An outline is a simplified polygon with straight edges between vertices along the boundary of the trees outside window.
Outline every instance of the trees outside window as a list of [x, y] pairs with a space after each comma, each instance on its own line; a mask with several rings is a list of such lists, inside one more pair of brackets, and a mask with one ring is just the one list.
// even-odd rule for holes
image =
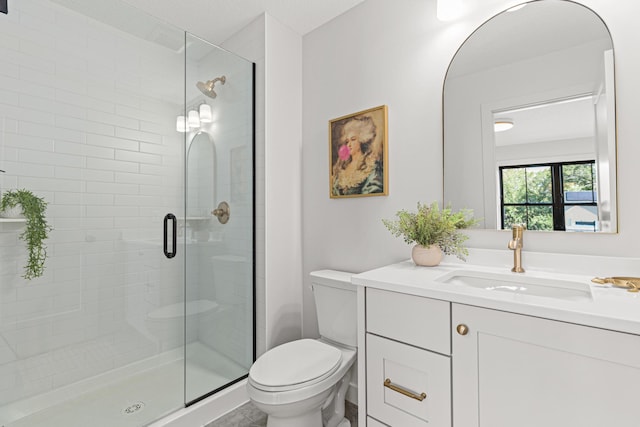
[[501, 227], [508, 230], [514, 224], [525, 224], [529, 230], [598, 231], [597, 203], [595, 161], [572, 162], [508, 166], [500, 167], [501, 209]]

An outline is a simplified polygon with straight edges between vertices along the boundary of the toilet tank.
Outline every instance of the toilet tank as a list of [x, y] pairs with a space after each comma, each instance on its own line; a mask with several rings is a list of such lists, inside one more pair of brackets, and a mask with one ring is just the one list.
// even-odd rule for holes
[[320, 335], [322, 337], [347, 346], [356, 347], [357, 343], [357, 310], [356, 287], [352, 285], [350, 279], [353, 273], [329, 270], [310, 272]]

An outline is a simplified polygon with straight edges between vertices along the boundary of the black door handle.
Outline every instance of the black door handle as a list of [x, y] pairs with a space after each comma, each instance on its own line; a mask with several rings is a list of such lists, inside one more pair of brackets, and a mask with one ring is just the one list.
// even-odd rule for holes
[[[175, 257], [176, 253], [177, 233], [177, 220], [175, 215], [171, 213], [165, 214], [163, 225], [163, 247], [164, 253], [167, 258], [171, 258]], [[171, 251], [169, 251], [168, 246], [168, 222], [172, 220], [172, 240]]]

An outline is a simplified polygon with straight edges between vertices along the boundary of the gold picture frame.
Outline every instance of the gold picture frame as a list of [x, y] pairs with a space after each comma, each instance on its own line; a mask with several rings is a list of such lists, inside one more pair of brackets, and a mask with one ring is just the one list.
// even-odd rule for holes
[[330, 198], [343, 198], [377, 196], [388, 196], [388, 152], [387, 147], [388, 135], [387, 126], [388, 114], [386, 105], [376, 107], [341, 117], [329, 121], [329, 161], [330, 167], [329, 192]]

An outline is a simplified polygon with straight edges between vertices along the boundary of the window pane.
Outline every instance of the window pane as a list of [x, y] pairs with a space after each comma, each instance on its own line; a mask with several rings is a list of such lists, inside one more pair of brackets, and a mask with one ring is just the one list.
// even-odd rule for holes
[[596, 201], [597, 197], [594, 190], [595, 186], [594, 180], [595, 176], [592, 163], [585, 164], [563, 165], [562, 168], [564, 197], [566, 202], [578, 203], [583, 202], [591, 203]]
[[527, 224], [527, 214], [525, 206], [505, 206], [503, 215], [504, 219], [504, 229], [511, 229], [513, 224]]
[[548, 165], [544, 167], [530, 167], [526, 169], [527, 195], [527, 203], [552, 203], [551, 169]]
[[588, 232], [593, 232], [599, 230], [597, 211], [597, 206], [566, 205], [565, 208], [565, 227], [567, 231]]
[[[502, 178], [504, 203], [526, 203], [526, 176], [524, 168], [510, 168], [508, 169], [502, 169]], [[505, 223], [506, 225], [506, 218]]]
[[529, 230], [553, 230], [553, 213], [552, 206], [528, 206], [527, 229]]

